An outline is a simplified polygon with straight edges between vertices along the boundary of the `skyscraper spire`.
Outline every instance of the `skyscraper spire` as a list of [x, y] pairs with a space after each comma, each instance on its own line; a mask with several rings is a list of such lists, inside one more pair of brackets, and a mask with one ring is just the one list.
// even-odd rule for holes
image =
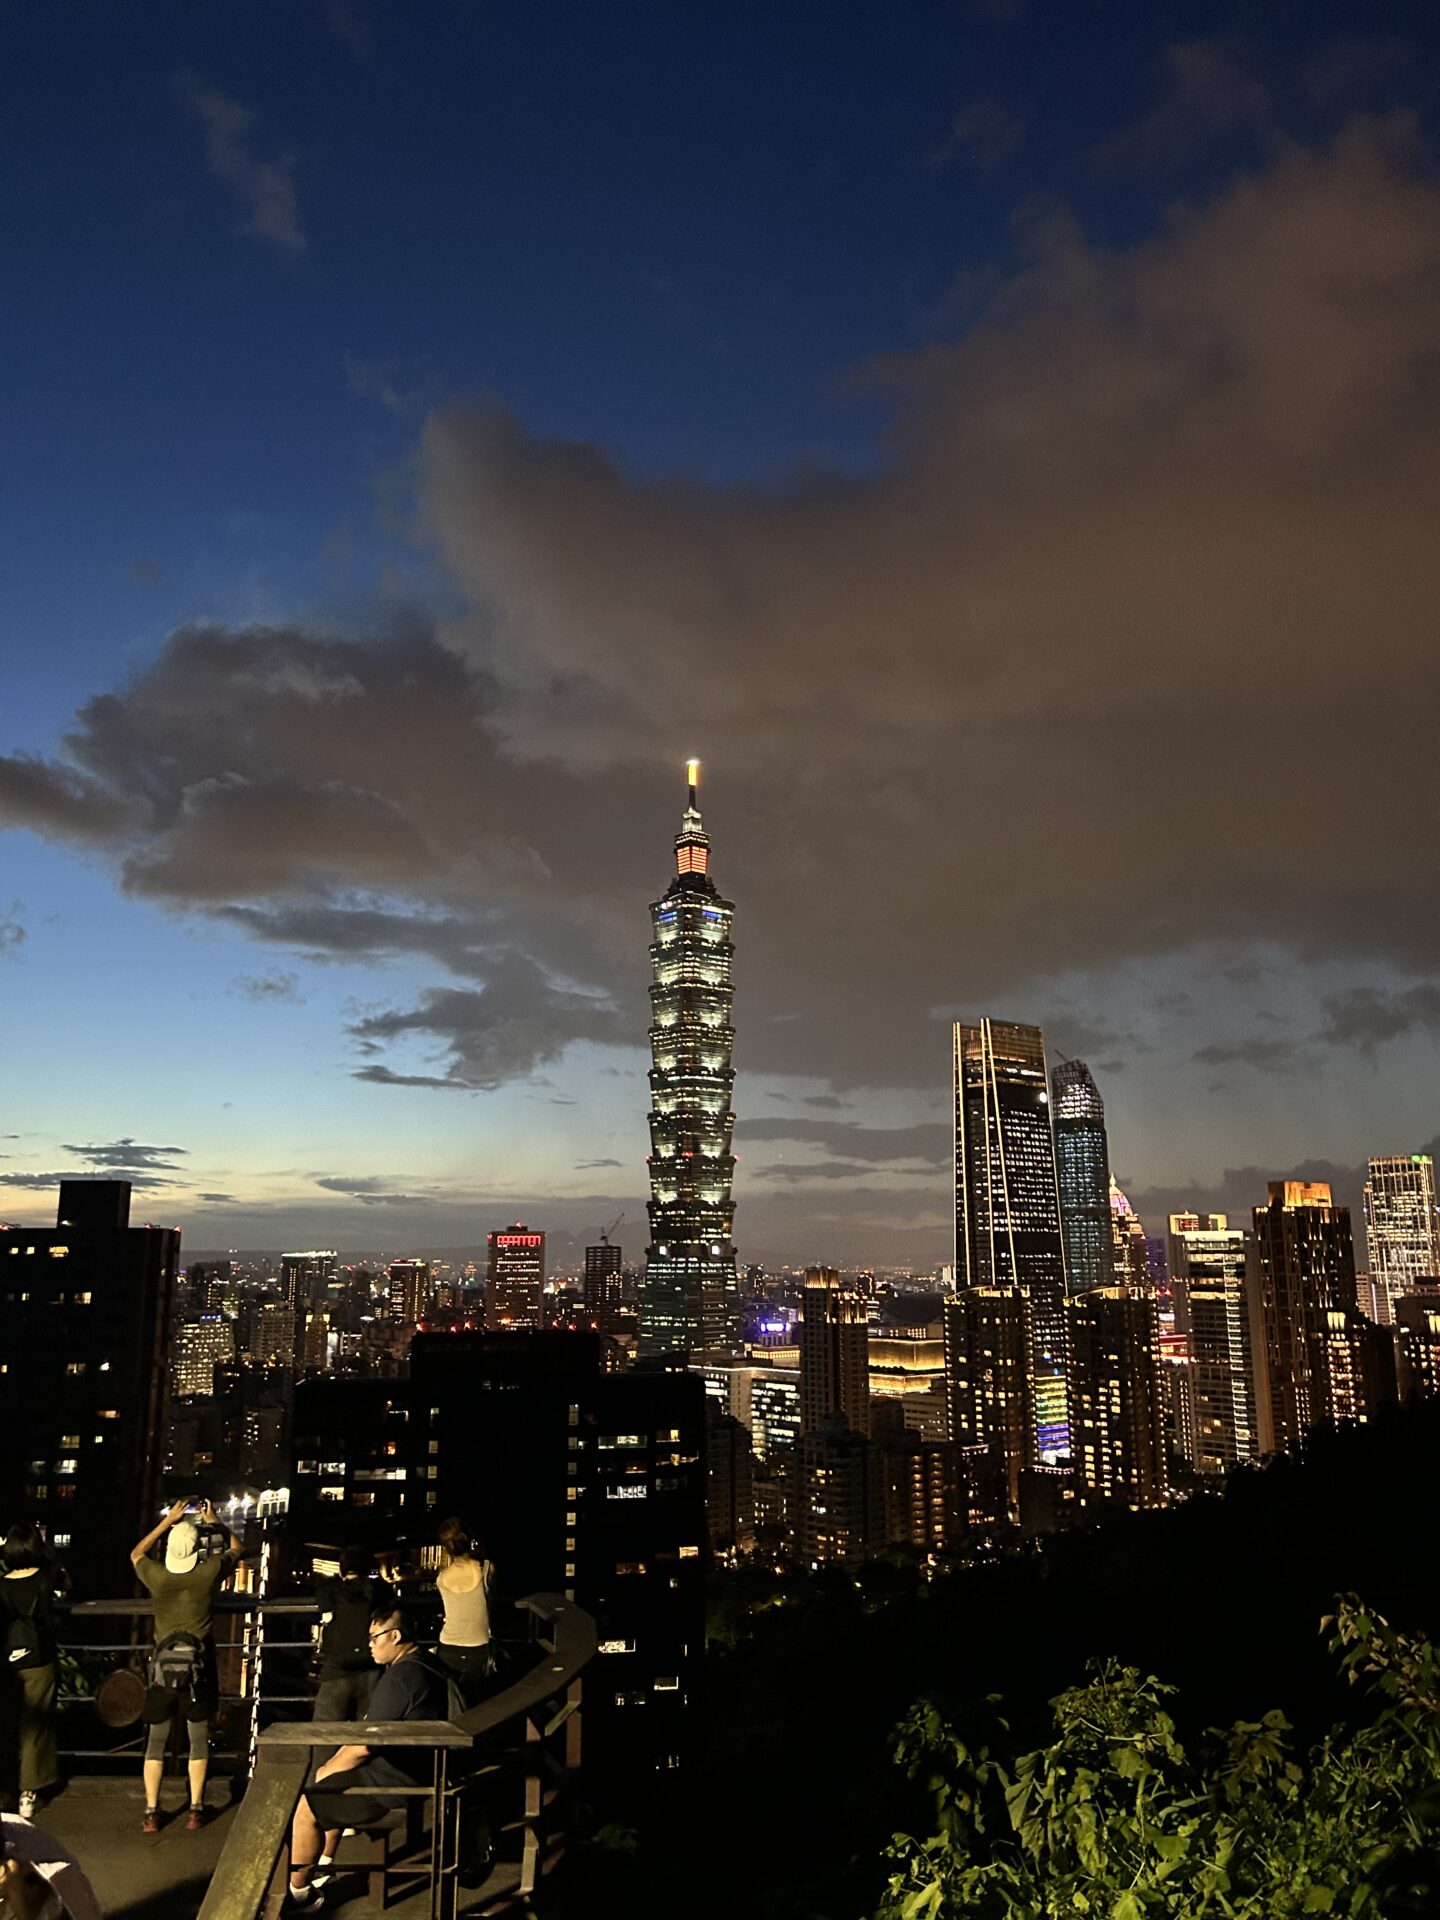
[[687, 762], [688, 803], [675, 841], [676, 873], [662, 898], [652, 905], [651, 1068], [649, 1245], [641, 1301], [640, 1352], [649, 1357], [734, 1352], [739, 1338], [739, 1303], [733, 1244], [733, 1030], [730, 926], [734, 905], [720, 896], [709, 874], [710, 843], [698, 807], [699, 761]]

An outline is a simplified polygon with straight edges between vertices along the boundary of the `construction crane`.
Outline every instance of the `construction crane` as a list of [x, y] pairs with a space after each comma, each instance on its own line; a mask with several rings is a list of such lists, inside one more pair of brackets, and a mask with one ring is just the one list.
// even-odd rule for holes
[[624, 1220], [626, 1216], [623, 1211], [608, 1227], [601, 1227], [599, 1234], [599, 1243], [609, 1245], [611, 1236]]

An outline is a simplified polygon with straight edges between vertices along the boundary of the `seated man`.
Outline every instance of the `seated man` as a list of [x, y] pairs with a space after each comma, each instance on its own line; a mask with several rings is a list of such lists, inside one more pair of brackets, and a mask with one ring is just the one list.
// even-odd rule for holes
[[[290, 1889], [292, 1910], [302, 1911], [320, 1906], [320, 1893], [310, 1885], [316, 1864], [333, 1859], [343, 1827], [367, 1825], [404, 1800], [385, 1796], [384, 1787], [421, 1785], [430, 1779], [432, 1756], [427, 1748], [372, 1749], [363, 1745], [346, 1745], [317, 1767], [297, 1808], [292, 1829]], [[381, 1670], [365, 1716], [371, 1721], [442, 1720], [447, 1717], [447, 1688], [443, 1676], [419, 1655], [414, 1636], [400, 1610], [392, 1606], [374, 1614], [368, 1635], [371, 1657]], [[361, 1786], [377, 1788], [375, 1795], [354, 1795], [340, 1790]]]

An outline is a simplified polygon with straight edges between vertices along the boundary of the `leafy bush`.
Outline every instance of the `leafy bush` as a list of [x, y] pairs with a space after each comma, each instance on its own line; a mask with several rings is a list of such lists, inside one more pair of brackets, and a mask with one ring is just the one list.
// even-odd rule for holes
[[1284, 1920], [1323, 1913], [1363, 1920], [1440, 1910], [1435, 1846], [1440, 1808], [1440, 1665], [1430, 1642], [1402, 1634], [1351, 1595], [1321, 1624], [1348, 1680], [1369, 1687], [1369, 1716], [1353, 1727], [1336, 1727], [1303, 1758], [1293, 1753], [1289, 1724], [1280, 1712], [1212, 1732], [1194, 1755], [1183, 1749], [1164, 1701], [1173, 1690], [1111, 1660], [1092, 1668], [1092, 1678], [1051, 1701], [1056, 1738], [1045, 1748], [1010, 1758], [995, 1695], [975, 1728], [956, 1726], [928, 1699], [914, 1706], [895, 1735], [894, 1758], [933, 1799], [935, 1830], [927, 1839], [897, 1834], [886, 1854], [892, 1869], [878, 1920], [1161, 1920]]

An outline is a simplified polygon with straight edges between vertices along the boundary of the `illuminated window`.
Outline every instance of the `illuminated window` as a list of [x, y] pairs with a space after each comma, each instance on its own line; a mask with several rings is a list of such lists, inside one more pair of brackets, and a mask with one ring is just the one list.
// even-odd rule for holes
[[322, 1486], [319, 1493], [319, 1497], [322, 1502], [343, 1503], [345, 1490], [343, 1486]]
[[642, 1561], [623, 1561], [616, 1563], [615, 1570], [617, 1576], [642, 1575], [646, 1572], [646, 1564]]
[[700, 1550], [697, 1545], [681, 1545], [678, 1550], [680, 1559], [687, 1559], [698, 1558]]
[[598, 1642], [597, 1651], [601, 1654], [626, 1654], [635, 1652], [636, 1643], [633, 1638], [613, 1638]]
[[80, 1436], [77, 1434], [68, 1434], [61, 1436], [60, 1445], [64, 1448], [78, 1447], [80, 1443]]
[[72, 1536], [70, 1532], [57, 1532], [51, 1535], [51, 1544], [58, 1549], [68, 1548], [71, 1544]]
[[614, 1697], [616, 1707], [625, 1707], [642, 1706], [646, 1704], [646, 1696], [643, 1691], [617, 1691]]
[[83, 1375], [86, 1370], [86, 1363], [82, 1361], [71, 1361], [66, 1363], [66, 1375], [75, 1376]]
[[653, 1684], [655, 1691], [676, 1691], [680, 1688], [678, 1676], [665, 1676], [656, 1678]]
[[70, 1251], [67, 1245], [58, 1245], [50, 1247], [49, 1252], [51, 1259], [60, 1259], [66, 1257]]

